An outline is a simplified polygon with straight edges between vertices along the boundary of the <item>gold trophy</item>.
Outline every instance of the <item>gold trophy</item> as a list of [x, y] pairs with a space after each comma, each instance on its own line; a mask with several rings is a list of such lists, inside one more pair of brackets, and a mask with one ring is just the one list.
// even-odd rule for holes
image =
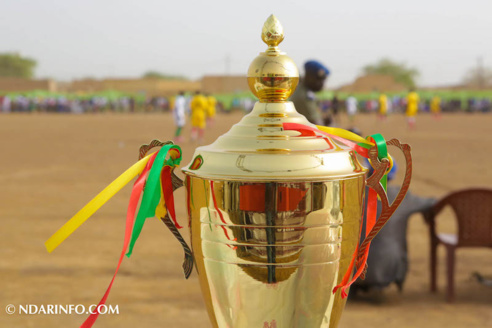
[[[299, 132], [284, 130], [283, 123], [295, 123], [312, 126], [305, 117], [297, 113], [292, 102], [287, 101], [300, 80], [298, 70], [292, 59], [279, 50], [278, 46], [284, 38], [283, 29], [276, 17], [271, 15], [262, 29], [262, 40], [268, 45], [268, 49], [255, 58], [248, 70], [248, 83], [251, 90], [259, 99], [250, 113], [212, 144], [197, 148], [192, 161], [183, 171], [186, 176], [185, 182], [193, 255], [208, 313], [214, 327], [227, 328], [297, 327], [301, 328], [336, 327], [345, 304], [339, 292], [333, 293], [334, 287], [340, 283], [358, 243], [367, 171], [359, 162], [353, 151], [330, 139], [313, 136], [298, 136]], [[390, 207], [378, 179], [372, 182], [383, 200], [383, 216], [396, 209], [395, 203]], [[372, 159], [377, 164], [375, 176], [381, 178], [388, 164], [378, 161], [375, 149], [371, 149]], [[387, 144], [393, 143], [404, 150], [409, 160], [409, 150], [393, 140]], [[408, 183], [402, 189], [401, 201], [408, 187]]]
[[[176, 237], [185, 250], [184, 271], [187, 278], [195, 264], [207, 309], [213, 326], [221, 328], [302, 328], [337, 327], [345, 302], [345, 291], [358, 276], [363, 277], [370, 242], [402, 201], [408, 189], [411, 176], [410, 147], [394, 139], [387, 142], [375, 135], [365, 148], [360, 145], [367, 141], [357, 135], [360, 144], [343, 142], [349, 132], [338, 128], [338, 134], [320, 134], [323, 127], [314, 126], [295, 110], [293, 103], [287, 100], [299, 82], [299, 73], [293, 61], [277, 48], [284, 38], [283, 28], [273, 14], [267, 20], [262, 31], [262, 39], [269, 47], [254, 60], [248, 69], [248, 83], [251, 90], [259, 99], [250, 113], [212, 144], [197, 148], [191, 163], [184, 168], [187, 205], [192, 247], [188, 247], [178, 230], [179, 226], [175, 216], [173, 191], [184, 183], [172, 172], [181, 160], [181, 149], [171, 142], [163, 143], [156, 140], [140, 148], [140, 160], [122, 174], [73, 217], [46, 242], [47, 251], [51, 252], [121, 188], [138, 175], [130, 198], [124, 244], [115, 275], [127, 249], [129, 256], [146, 218], [158, 215]], [[393, 203], [389, 204], [384, 188], [384, 176], [388, 171], [392, 157], [384, 155], [388, 144], [401, 149], [406, 159], [406, 170], [401, 190]], [[368, 207], [365, 238], [359, 245], [366, 186], [371, 188], [369, 193], [373, 206]], [[366, 180], [367, 169], [359, 163], [356, 152], [370, 159], [375, 172]], [[377, 195], [381, 199], [382, 210], [377, 222], [375, 215]], [[99, 313], [92, 313], [82, 327], [91, 327]], [[145, 156], [155, 146], [162, 146], [161, 151]], [[100, 303], [105, 304], [113, 279]], [[298, 131], [288, 126], [302, 127]], [[136, 212], [141, 194], [140, 209]], [[369, 221], [369, 209], [373, 216]]]

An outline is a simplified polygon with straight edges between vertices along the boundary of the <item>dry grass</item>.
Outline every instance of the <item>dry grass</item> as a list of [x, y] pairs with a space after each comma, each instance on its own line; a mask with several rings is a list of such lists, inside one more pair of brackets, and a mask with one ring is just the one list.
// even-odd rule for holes
[[[59, 227], [108, 183], [135, 161], [139, 145], [157, 137], [164, 140], [170, 138], [174, 129], [170, 115], [143, 115], [0, 115], [0, 172], [0, 217], [2, 224], [0, 235], [0, 306], [26, 304], [92, 304], [98, 302], [111, 278], [120, 252], [129, 188], [123, 190], [51, 255], [46, 253], [43, 243]], [[416, 216], [410, 220], [409, 234], [410, 270], [404, 292], [400, 295], [393, 286], [386, 291], [384, 301], [378, 305], [362, 302], [349, 302], [339, 327], [492, 327], [492, 289], [483, 287], [469, 278], [473, 270], [492, 275], [491, 250], [459, 250], [457, 262], [457, 302], [451, 305], [444, 302], [444, 268], [442, 260], [439, 269], [439, 294], [429, 295], [427, 230], [420, 217]], [[186, 282], [181, 274], [182, 249], [160, 221], [148, 220], [131, 260], [126, 258], [107, 303], [119, 306], [120, 314], [101, 316], [96, 327], [210, 327], [195, 274]], [[412, 145], [415, 165], [411, 190], [418, 195], [439, 197], [452, 190], [473, 186], [492, 186], [491, 154], [490, 150], [492, 115], [447, 115], [439, 122], [425, 115], [419, 117], [417, 131], [407, 132], [403, 117], [394, 115], [384, 123], [371, 116], [359, 116], [357, 125], [366, 134], [381, 132], [387, 137], [396, 137]], [[0, 327], [79, 327], [86, 315], [8, 315], [0, 308]], [[207, 130], [206, 141], [211, 142], [241, 118], [239, 114], [219, 116], [215, 128]], [[179, 190], [177, 198], [179, 219], [185, 221], [184, 190]], [[190, 162], [194, 145], [183, 143], [184, 163]], [[443, 260], [444, 253], [440, 251], [439, 258]]]

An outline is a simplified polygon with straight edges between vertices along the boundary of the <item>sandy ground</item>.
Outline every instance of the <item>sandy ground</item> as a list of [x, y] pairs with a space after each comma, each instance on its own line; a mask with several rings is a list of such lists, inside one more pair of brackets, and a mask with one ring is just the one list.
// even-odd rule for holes
[[[165, 140], [171, 137], [174, 130], [170, 114], [74, 115], [4, 115], [0, 116], [0, 221], [0, 327], [78, 327], [87, 315], [47, 315], [5, 314], [6, 305], [97, 304], [111, 279], [121, 250], [129, 188], [124, 189], [51, 255], [46, 252], [43, 242], [88, 201], [136, 160], [138, 147], [154, 138]], [[492, 289], [480, 285], [470, 277], [472, 272], [477, 271], [492, 276], [492, 254], [490, 249], [466, 249], [458, 251], [456, 285], [457, 302], [449, 305], [444, 301], [444, 249], [439, 251], [439, 293], [429, 294], [428, 253], [429, 238], [422, 218], [417, 215], [410, 220], [409, 235], [410, 270], [404, 291], [400, 295], [394, 287], [387, 288], [380, 304], [369, 303], [364, 300], [350, 301], [344, 313], [340, 327], [447, 327], [492, 327]], [[182, 250], [165, 226], [157, 220], [148, 220], [131, 259], [125, 259], [107, 303], [119, 307], [119, 315], [102, 315], [95, 327], [210, 327], [199, 289], [196, 273], [186, 282], [181, 272]], [[374, 116], [359, 116], [356, 123], [365, 135], [381, 131], [387, 138], [396, 137], [413, 146], [414, 176], [411, 189], [414, 193], [424, 196], [440, 197], [452, 190], [473, 186], [492, 186], [491, 155], [490, 151], [492, 115], [446, 115], [439, 122], [426, 115], [419, 116], [417, 131], [407, 131], [402, 116], [394, 115], [385, 122], [378, 122]], [[207, 130], [206, 143], [210, 143], [241, 118], [241, 114], [219, 115], [215, 128]], [[181, 222], [185, 222], [184, 189], [177, 193], [178, 215]], [[190, 161], [195, 145], [183, 142], [184, 164]], [[444, 215], [443, 229], [453, 229], [452, 216]], [[346, 120], [342, 118], [342, 126], [347, 127]]]

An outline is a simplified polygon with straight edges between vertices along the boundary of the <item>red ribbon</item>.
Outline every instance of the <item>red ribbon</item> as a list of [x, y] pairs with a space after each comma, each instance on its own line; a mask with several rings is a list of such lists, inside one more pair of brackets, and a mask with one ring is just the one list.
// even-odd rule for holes
[[161, 176], [161, 182], [164, 200], [168, 211], [172, 220], [177, 228], [180, 229], [182, 228], [177, 221], [175, 212], [172, 179], [171, 174], [172, 170], [172, 166], [167, 165], [162, 169]]
[[[351, 281], [349, 282], [342, 282], [334, 288], [333, 293], [335, 293], [340, 287], [341, 289], [341, 293], [342, 299], [347, 297], [348, 295], [346, 291], [353, 283], [357, 280], [364, 270], [366, 264], [369, 251], [369, 246], [364, 253], [364, 255], [363, 260], [361, 264], [358, 268]], [[350, 269], [351, 267], [353, 270], [353, 263], [355, 260], [356, 256], [353, 256], [352, 258], [351, 265]], [[349, 278], [352, 271], [348, 270], [344, 277], [344, 279], [347, 275]], [[356, 253], [358, 250], [359, 244], [358, 246], [357, 244]]]
[[91, 328], [99, 316], [99, 306], [104, 305], [112, 287], [113, 283], [118, 272], [126, 251], [128, 247], [135, 219], [135, 215], [139, 200], [143, 190], [147, 176], [157, 154], [156, 152], [148, 161], [145, 168], [134, 184], [130, 198], [130, 201], [128, 206], [124, 241], [122, 251], [113, 277], [104, 295], [98, 305], [95, 312], [90, 314], [90, 315], [80, 327], [81, 328]]
[[[352, 279], [349, 281], [351, 275], [356, 264], [355, 262], [359, 248], [359, 242], [352, 256], [351, 262], [341, 282], [333, 289], [333, 293], [336, 293], [337, 290], [341, 288], [341, 293], [342, 299], [347, 297], [348, 295], [346, 291], [359, 277], [363, 272], [366, 265], [370, 246], [370, 242], [364, 253], [361, 263], [357, 265], [357, 270]], [[376, 221], [377, 197], [376, 193], [372, 188], [369, 191], [367, 208], [366, 225], [366, 238]], [[369, 216], [373, 215], [372, 212], [374, 212], [374, 223], [373, 225], [369, 227]], [[376, 194], [376, 204], [370, 202], [373, 201], [369, 199], [371, 196], [371, 192]], [[362, 221], [361, 223], [361, 231], [362, 229]], [[359, 241], [360, 239], [360, 233], [359, 235]]]
[[367, 211], [366, 222], [366, 238], [367, 236], [374, 226], [376, 222], [377, 212], [377, 194], [375, 190], [371, 188], [369, 188], [368, 201]]
[[295, 123], [283, 123], [284, 130], [294, 130], [300, 132], [302, 136], [308, 136], [313, 134], [311, 133], [320, 133], [340, 142], [354, 150], [362, 156], [368, 158], [368, 149], [358, 145], [357, 143], [351, 141], [335, 135], [325, 132], [313, 127], [306, 125]]

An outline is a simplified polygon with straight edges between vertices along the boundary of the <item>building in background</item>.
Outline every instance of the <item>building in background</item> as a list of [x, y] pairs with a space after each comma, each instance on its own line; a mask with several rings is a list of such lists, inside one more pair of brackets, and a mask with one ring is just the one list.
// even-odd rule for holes
[[213, 94], [227, 94], [248, 91], [249, 89], [246, 76], [215, 75], [217, 76], [205, 76], [200, 80], [192, 81], [188, 80], [170, 79], [144, 78], [133, 78], [79, 79], [68, 82], [59, 82], [49, 79], [37, 80], [17, 78], [0, 78], [0, 92], [6, 93], [11, 92], [27, 92], [37, 90], [41, 90], [50, 92], [71, 93], [95, 93], [107, 91], [116, 91], [129, 94], [139, 94], [148, 97], [165, 97], [177, 95], [180, 91], [191, 92], [200, 91], [204, 93]]
[[204, 76], [201, 81], [202, 93], [215, 94], [235, 93], [237, 92], [250, 91], [247, 82], [247, 77], [244, 75], [211, 75], [209, 76]]
[[353, 83], [345, 85], [336, 90], [340, 92], [357, 93], [366, 93], [378, 91], [383, 92], [401, 92], [409, 90], [406, 86], [395, 81], [393, 77], [388, 75], [363, 75], [365, 76], [358, 77]]
[[74, 80], [66, 86], [65, 92], [81, 92], [88, 93], [106, 91], [112, 90], [130, 94], [140, 94], [149, 97], [161, 96], [165, 97], [169, 96], [173, 96], [177, 94], [181, 91], [188, 92], [193, 92], [200, 89], [201, 85], [200, 81], [179, 80], [168, 80], [147, 78], [149, 79], [101, 79], [103, 80], [88, 79]]
[[57, 92], [57, 82], [53, 80], [49, 79], [38, 79], [40, 80], [9, 77], [0, 77], [0, 92], [6, 93], [13, 92], [28, 92], [32, 91], [39, 90], [50, 92]]

